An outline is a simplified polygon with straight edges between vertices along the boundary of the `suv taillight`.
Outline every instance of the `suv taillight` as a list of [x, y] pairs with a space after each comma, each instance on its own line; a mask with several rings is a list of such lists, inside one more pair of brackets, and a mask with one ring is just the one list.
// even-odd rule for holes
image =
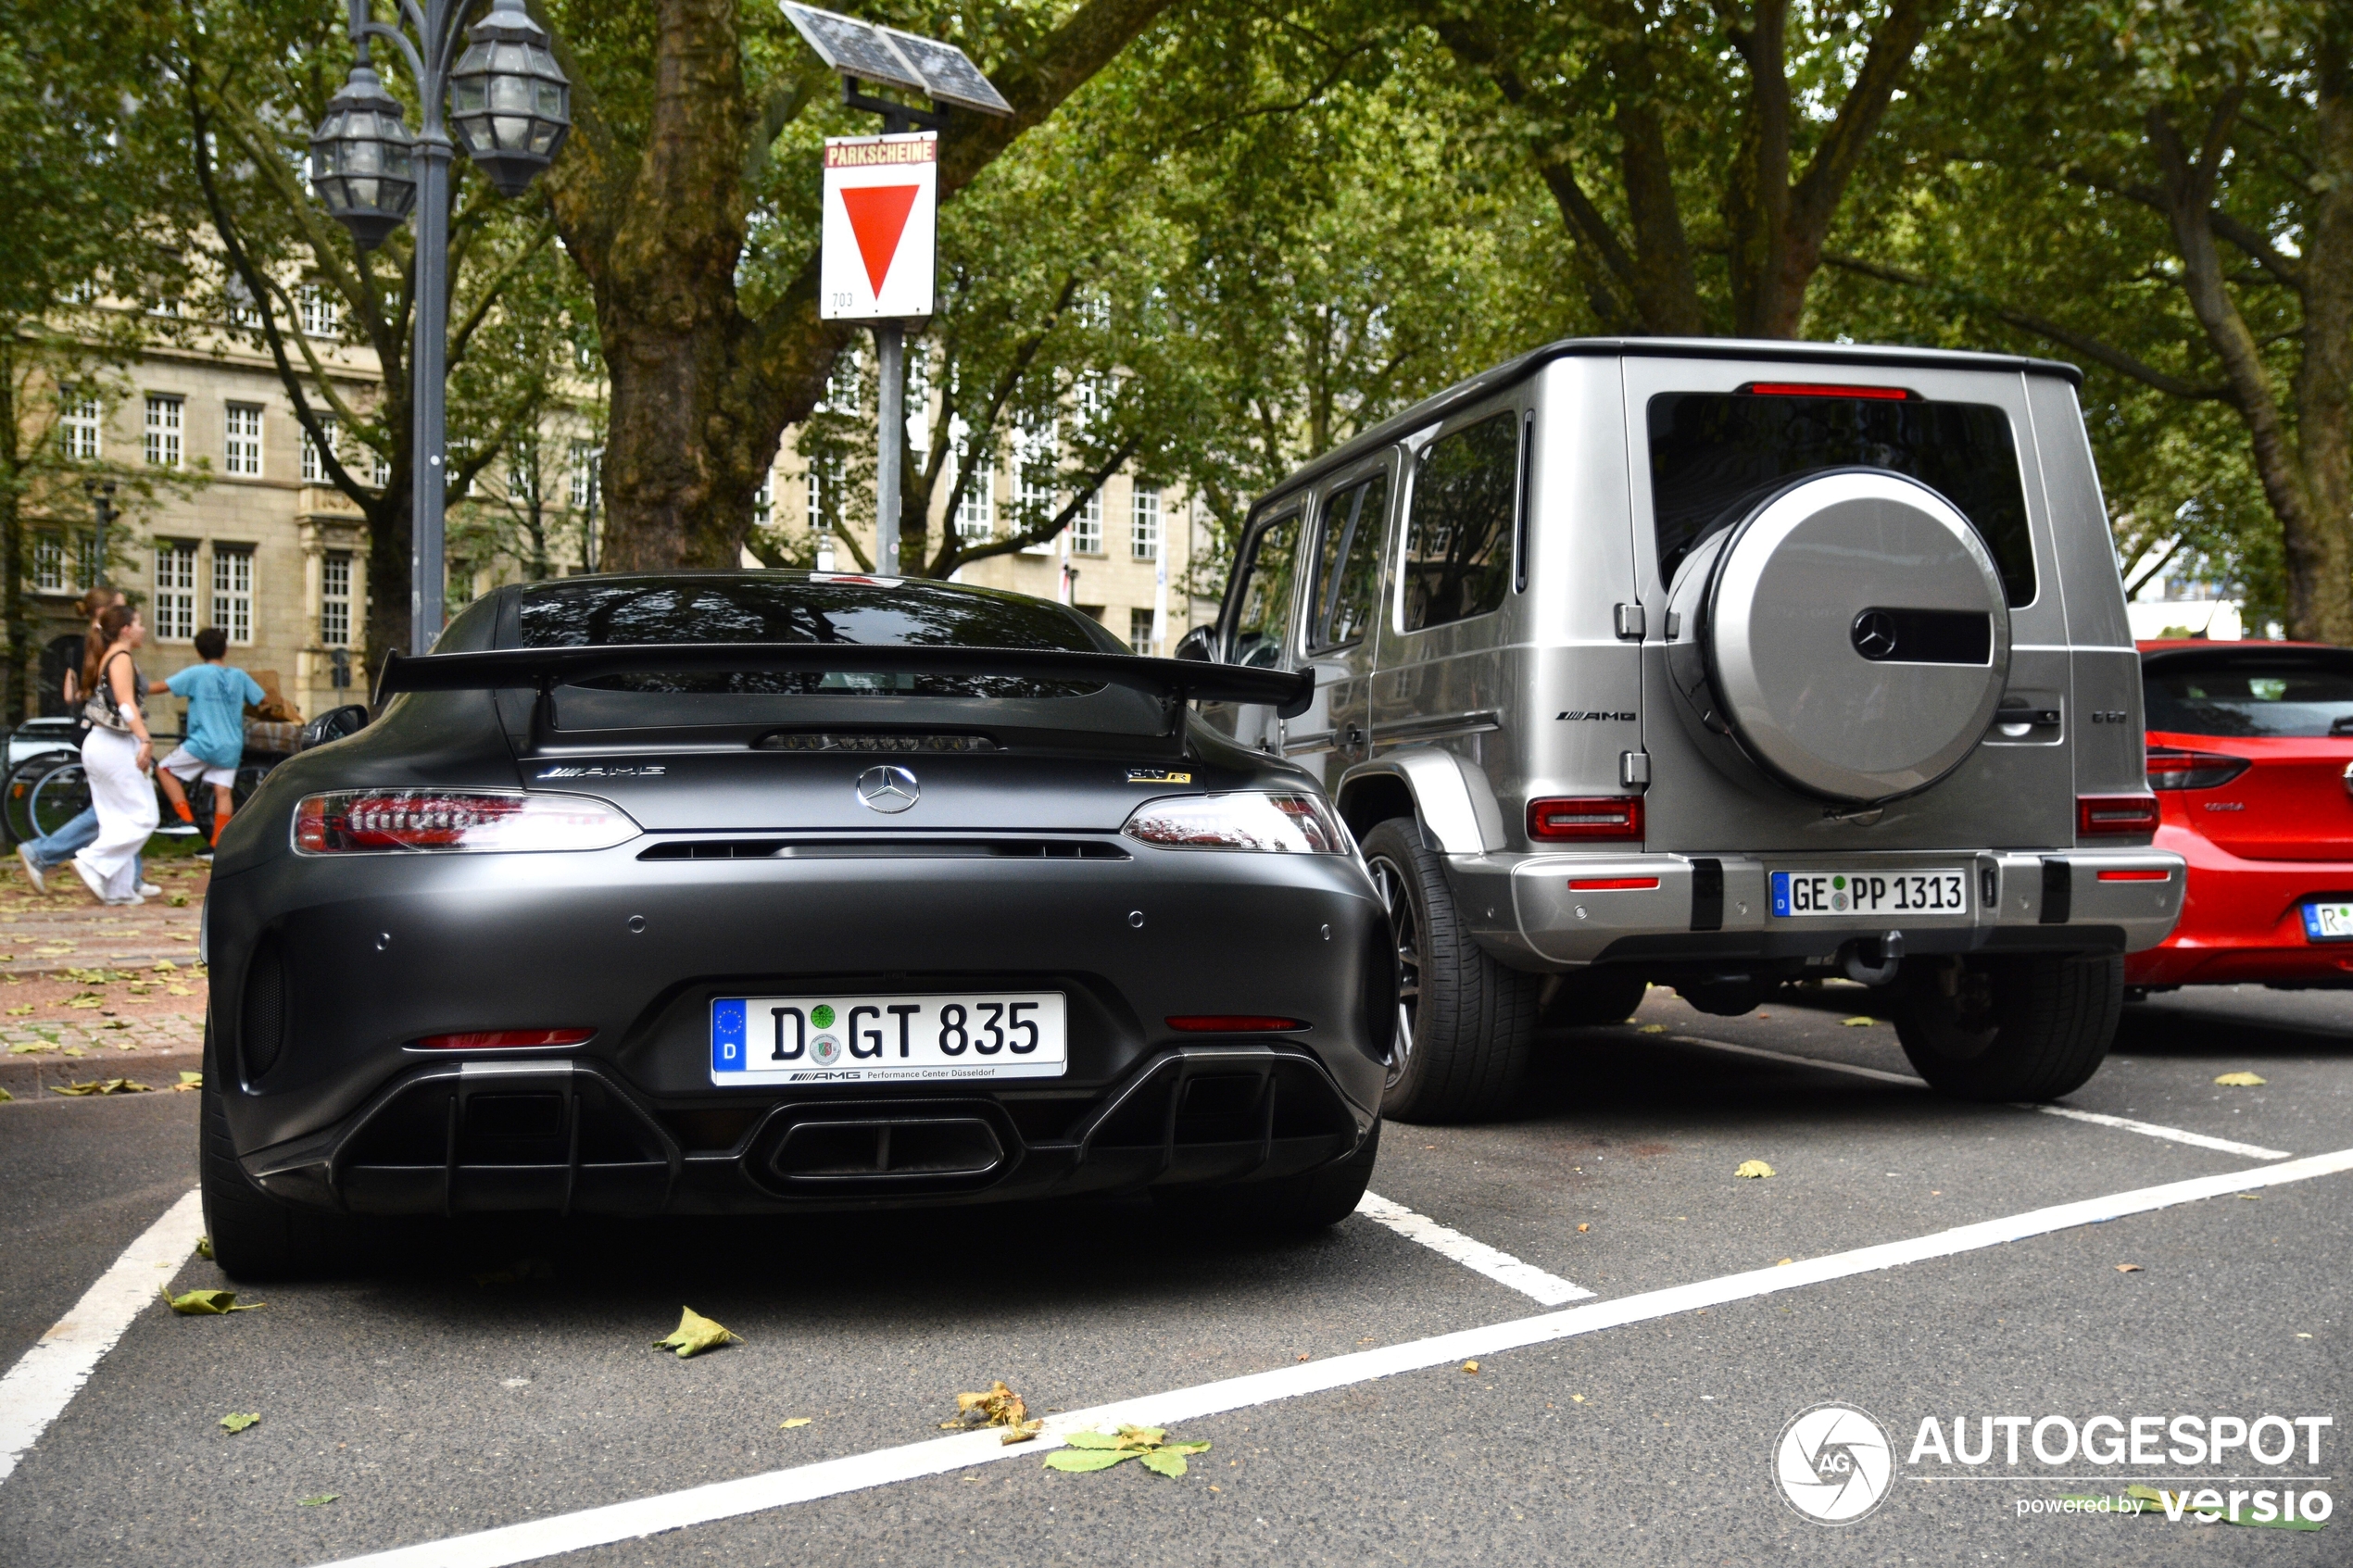
[[2153, 795], [2078, 797], [2078, 836], [2146, 836], [2155, 833], [2159, 822], [2158, 805]]
[[1635, 796], [1594, 797], [1556, 797], [1531, 801], [1526, 814], [1529, 839], [1549, 842], [1576, 841], [1639, 841], [1643, 837], [1642, 797]]
[[2214, 788], [2234, 780], [2250, 766], [2249, 759], [2153, 745], [2146, 749], [2147, 780], [2152, 790]]

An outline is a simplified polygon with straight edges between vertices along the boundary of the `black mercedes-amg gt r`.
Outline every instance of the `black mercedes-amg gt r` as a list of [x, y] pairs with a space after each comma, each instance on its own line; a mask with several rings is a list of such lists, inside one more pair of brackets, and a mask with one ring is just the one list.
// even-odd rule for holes
[[1349, 834], [1306, 773], [1224, 739], [1189, 714], [1192, 698], [1305, 706], [1308, 676], [1133, 656], [1088, 616], [1044, 600], [943, 583], [782, 571], [583, 577], [499, 589], [459, 614], [427, 657], [388, 659], [372, 723], [283, 763], [222, 835], [204, 923], [213, 984], [202, 1102], [203, 1205], [218, 1260], [240, 1278], [297, 1271], [333, 1252], [367, 1217], [518, 1211], [649, 1214], [980, 1202], [1122, 1190], [1283, 1227], [1329, 1224], [1351, 1211], [1370, 1176], [1396, 998], [1390, 928]]

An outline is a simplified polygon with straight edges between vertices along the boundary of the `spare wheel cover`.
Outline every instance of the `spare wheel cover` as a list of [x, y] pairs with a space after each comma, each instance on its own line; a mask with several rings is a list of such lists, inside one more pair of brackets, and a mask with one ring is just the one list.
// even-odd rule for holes
[[1799, 790], [1842, 801], [1880, 801], [1926, 788], [1959, 766], [1987, 732], [2007, 681], [2011, 629], [2000, 574], [1985, 545], [1965, 517], [1937, 491], [1889, 470], [1846, 469], [1814, 474], [1763, 500], [1717, 553], [1704, 603], [1700, 638], [1719, 709], [1744, 750], [1767, 771]]

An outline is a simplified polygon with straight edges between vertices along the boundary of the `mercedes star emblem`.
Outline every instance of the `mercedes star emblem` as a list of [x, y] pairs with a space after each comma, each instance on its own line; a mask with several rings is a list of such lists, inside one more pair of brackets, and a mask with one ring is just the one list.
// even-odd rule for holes
[[859, 797], [870, 809], [882, 813], [901, 813], [915, 805], [920, 796], [920, 785], [912, 772], [901, 767], [883, 765], [870, 768], [860, 776], [856, 787]]
[[1857, 616], [1852, 627], [1852, 642], [1856, 651], [1867, 660], [1883, 660], [1892, 656], [1896, 647], [1896, 623], [1894, 616], [1883, 609], [1869, 609]]

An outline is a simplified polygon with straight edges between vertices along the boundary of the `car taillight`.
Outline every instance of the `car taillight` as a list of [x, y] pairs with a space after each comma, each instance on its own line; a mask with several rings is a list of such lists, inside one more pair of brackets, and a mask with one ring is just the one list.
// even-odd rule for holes
[[1300, 1031], [1308, 1027], [1304, 1022], [1285, 1017], [1256, 1015], [1182, 1015], [1167, 1017], [1165, 1022], [1169, 1028], [1182, 1032], [1209, 1033], [1254, 1033]]
[[415, 1042], [421, 1047], [439, 1049], [493, 1049], [567, 1047], [584, 1043], [596, 1034], [592, 1028], [463, 1032], [426, 1036]]
[[1754, 395], [1794, 397], [1818, 397], [1896, 401], [1911, 400], [1915, 395], [1906, 388], [1879, 385], [1774, 382], [1754, 382], [1738, 388], [1739, 393]]
[[2146, 835], [2154, 834], [2158, 824], [2158, 805], [2153, 795], [2078, 797], [2078, 836]]
[[1545, 842], [1642, 839], [1642, 798], [1637, 796], [1537, 799], [1529, 804], [1527, 818], [1529, 837]]
[[294, 821], [294, 847], [302, 854], [588, 850], [610, 847], [638, 835], [638, 827], [624, 812], [602, 800], [580, 796], [509, 792], [393, 789], [337, 792], [308, 797], [297, 804]]
[[2212, 788], [2229, 783], [2249, 768], [2249, 759], [2153, 745], [2146, 749], [2146, 770], [2149, 785], [2153, 790]]
[[2096, 879], [2101, 882], [2170, 882], [2171, 872], [2160, 869], [2126, 869], [2099, 870]]
[[1571, 891], [1635, 890], [1652, 890], [1659, 887], [1661, 879], [1655, 877], [1610, 877], [1569, 879], [1567, 885]]
[[1300, 793], [1247, 791], [1156, 798], [1136, 808], [1122, 830], [1126, 836], [1155, 847], [1295, 853], [1346, 854], [1353, 841], [1320, 797]]

